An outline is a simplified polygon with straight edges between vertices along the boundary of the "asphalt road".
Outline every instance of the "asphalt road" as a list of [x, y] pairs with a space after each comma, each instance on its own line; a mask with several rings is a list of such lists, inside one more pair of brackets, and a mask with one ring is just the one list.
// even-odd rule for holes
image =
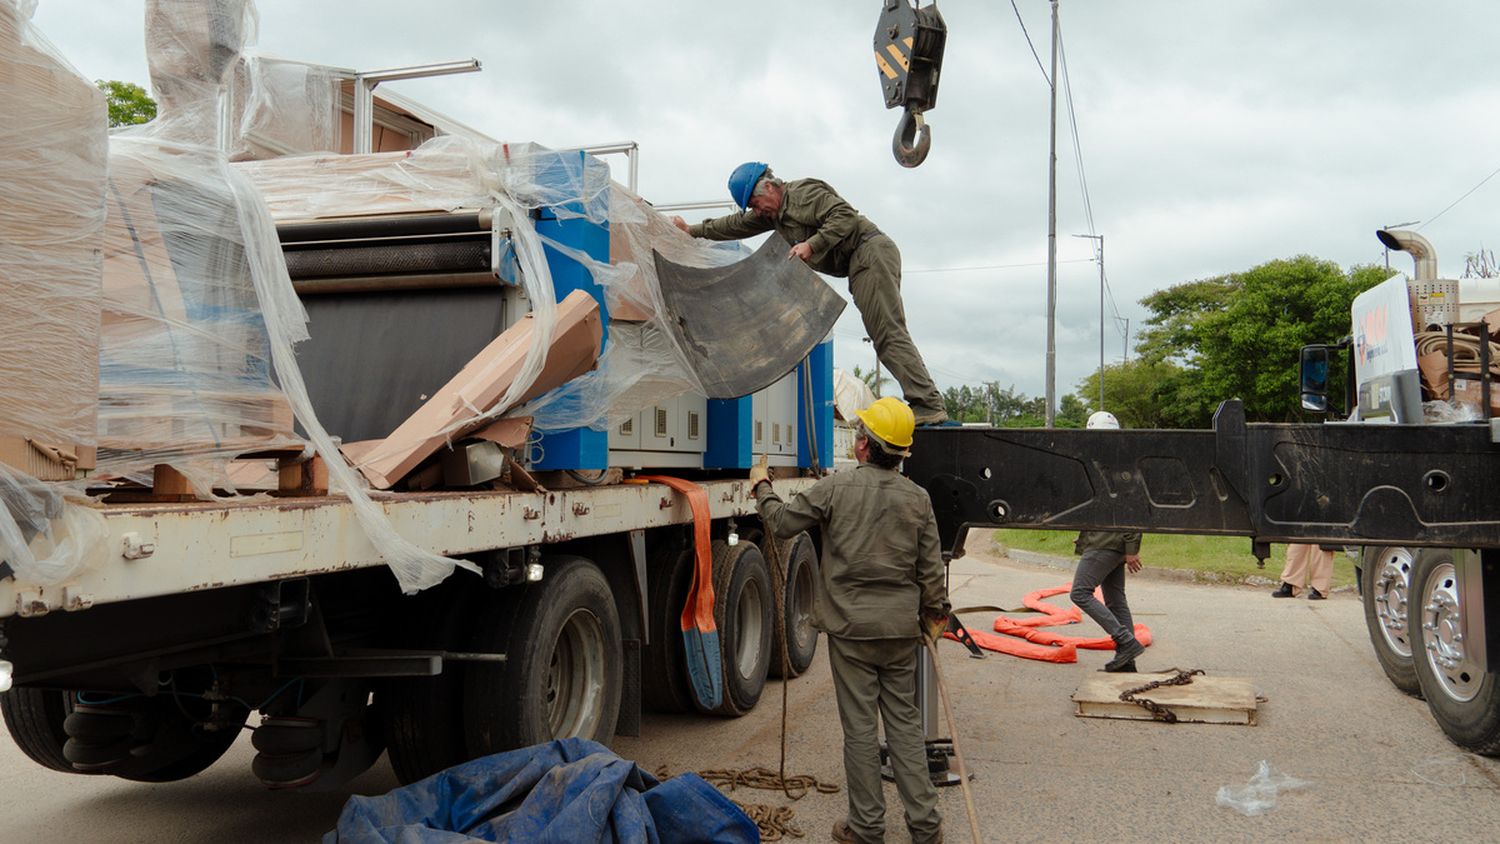
[[[1077, 665], [1053, 665], [999, 656], [974, 661], [954, 642], [940, 647], [988, 841], [1332, 840], [1493, 841], [1500, 826], [1500, 761], [1460, 753], [1435, 726], [1423, 703], [1391, 688], [1374, 661], [1356, 598], [1345, 593], [1323, 602], [1271, 599], [1266, 590], [1135, 576], [1128, 587], [1138, 621], [1151, 625], [1157, 641], [1139, 661], [1143, 671], [1178, 666], [1252, 678], [1263, 700], [1257, 726], [1177, 725], [1077, 718], [1069, 696], [1108, 656], [1084, 651]], [[249, 741], [243, 740], [213, 769], [189, 781], [153, 786], [55, 773], [34, 766], [7, 740], [0, 740], [0, 841], [92, 840], [170, 842], [313, 841], [335, 824], [343, 795], [267, 792], [252, 778]], [[648, 715], [641, 738], [618, 738], [615, 750], [652, 771], [663, 764], [672, 770], [777, 766], [780, 687], [773, 681], [756, 711], [737, 721]], [[788, 770], [841, 783], [840, 737], [827, 666], [821, 651], [810, 673], [791, 683]], [[953, 564], [954, 603], [1016, 605], [1026, 592], [1067, 582], [1066, 570], [975, 555]], [[1250, 818], [1214, 804], [1220, 785], [1245, 785], [1261, 760], [1312, 785], [1283, 795], [1271, 812]], [[845, 807], [841, 794], [808, 796], [791, 804], [809, 841], [824, 841]], [[962, 795], [949, 788], [941, 794], [949, 841], [967, 841]], [[353, 783], [351, 791], [374, 794], [396, 785], [385, 761]], [[888, 786], [888, 841], [908, 841], [895, 792]], [[739, 790], [741, 802], [789, 803], [777, 793]], [[1065, 632], [1091, 634], [1098, 630], [1088, 621]]]

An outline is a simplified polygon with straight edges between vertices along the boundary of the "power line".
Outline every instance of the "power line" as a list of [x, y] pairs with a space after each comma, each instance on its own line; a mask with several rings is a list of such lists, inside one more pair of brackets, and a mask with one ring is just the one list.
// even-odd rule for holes
[[1118, 320], [1122, 319], [1106, 272], [1102, 266], [1102, 243], [1098, 240], [1092, 209], [1091, 196], [1089, 191], [1078, 131], [1078, 124], [1071, 87], [1071, 82], [1066, 55], [1065, 43], [1059, 26], [1058, 39], [1058, 52], [1061, 63], [1061, 71], [1076, 167], [1078, 174], [1086, 223], [1090, 237], [1094, 238], [1095, 260], [1101, 263], [1101, 281], [1105, 289], [1109, 306], [1116, 320], [1116, 331], [1120, 330]]
[[1050, 87], [1052, 83], [1045, 68], [1042, 64], [1030, 37], [1015, 1], [1011, 0], [1011, 4], [1026, 40], [1039, 69], [1043, 75], [1044, 81]]
[[[903, 269], [903, 275], [923, 273], [937, 273], [1005, 269], [1046, 266], [1046, 262], [1031, 262], [1025, 263], [932, 268], [910, 269]], [[1086, 258], [1062, 260], [1058, 263], [1077, 263], [1090, 262], [1094, 259]]]
[[1492, 172], [1451, 203], [1441, 211], [1429, 218], [1424, 222], [1415, 228], [1418, 232], [1427, 225], [1431, 223], [1461, 202], [1481, 187], [1500, 172], [1500, 168]]

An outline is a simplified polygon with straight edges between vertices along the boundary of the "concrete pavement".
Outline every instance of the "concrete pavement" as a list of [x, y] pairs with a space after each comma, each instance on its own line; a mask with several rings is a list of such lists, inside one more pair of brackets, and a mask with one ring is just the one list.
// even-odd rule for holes
[[[1128, 588], [1137, 620], [1152, 627], [1157, 641], [1139, 661], [1143, 670], [1193, 666], [1215, 674], [1250, 676], [1264, 698], [1256, 727], [1077, 719], [1068, 696], [1109, 654], [1083, 651], [1076, 665], [1052, 665], [1000, 656], [972, 661], [955, 642], [940, 646], [987, 839], [995, 841], [1332, 840], [1475, 841], [1493, 839], [1500, 826], [1500, 761], [1460, 753], [1436, 727], [1422, 702], [1399, 693], [1384, 679], [1369, 646], [1357, 598], [1340, 594], [1325, 602], [1271, 599], [1264, 590], [1133, 577]], [[115, 841], [214, 842], [314, 840], [335, 823], [344, 795], [266, 792], [250, 774], [251, 747], [245, 738], [214, 769], [186, 782], [152, 785], [61, 774], [35, 767], [7, 740], [0, 740], [0, 789], [6, 808], [0, 841], [99, 839]], [[641, 738], [620, 738], [614, 749], [650, 770], [777, 766], [780, 686], [773, 680], [754, 713], [734, 720], [648, 715]], [[840, 734], [822, 648], [809, 674], [791, 683], [788, 770], [842, 783]], [[975, 553], [952, 566], [954, 603], [1015, 605], [1030, 590], [1067, 583], [1068, 571]], [[1313, 785], [1284, 795], [1270, 813], [1252, 819], [1214, 805], [1221, 785], [1244, 785], [1262, 760]], [[792, 804], [807, 841], [823, 841], [844, 810], [843, 793], [809, 796]], [[941, 795], [949, 841], [967, 841], [962, 795], [952, 788]], [[353, 783], [352, 791], [374, 794], [396, 785], [385, 761]], [[898, 800], [888, 786], [888, 841], [907, 841]], [[776, 792], [739, 791], [740, 802], [786, 803]], [[1064, 632], [1098, 635], [1088, 620]], [[981, 628], [989, 620], [976, 615], [964, 621]], [[976, 536], [970, 547], [989, 547]]]

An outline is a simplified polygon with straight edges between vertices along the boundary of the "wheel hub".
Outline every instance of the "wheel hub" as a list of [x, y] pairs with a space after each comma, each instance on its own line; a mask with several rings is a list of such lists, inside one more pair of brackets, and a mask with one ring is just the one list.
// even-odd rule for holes
[[1408, 624], [1408, 597], [1410, 573], [1413, 563], [1413, 557], [1409, 548], [1389, 549], [1383, 557], [1383, 563], [1372, 584], [1372, 597], [1381, 632], [1389, 648], [1403, 657], [1411, 657]]
[[745, 584], [736, 607], [736, 619], [739, 635], [736, 652], [736, 667], [742, 677], [749, 678], [753, 676], [761, 655], [763, 627], [764, 599], [759, 582], [750, 578]]
[[542, 691], [547, 713], [548, 726], [553, 737], [591, 736], [596, 733], [602, 711], [606, 669], [604, 639], [599, 620], [589, 611], [579, 608], [564, 622], [553, 651]]
[[1462, 611], [1458, 598], [1456, 570], [1452, 564], [1444, 563], [1434, 567], [1423, 590], [1422, 627], [1427, 660], [1443, 692], [1455, 701], [1464, 702], [1473, 699], [1478, 692], [1483, 672], [1469, 660], [1464, 643]]

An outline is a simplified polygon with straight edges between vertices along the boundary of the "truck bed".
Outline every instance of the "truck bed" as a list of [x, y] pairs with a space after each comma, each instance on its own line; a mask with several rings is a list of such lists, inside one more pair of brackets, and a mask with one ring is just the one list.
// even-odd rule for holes
[[[340, 496], [275, 499], [266, 497], [177, 504], [101, 504], [109, 532], [105, 543], [81, 574], [62, 586], [43, 588], [9, 579], [0, 583], [0, 617], [41, 615], [56, 610], [77, 611], [101, 604], [377, 566], [384, 563], [357, 523], [352, 507]], [[512, 490], [374, 494], [396, 528], [418, 546], [450, 556], [691, 522], [688, 502], [661, 484], [627, 484], [541, 492], [521, 492]], [[704, 480], [714, 519], [755, 513], [748, 480]], [[778, 491], [795, 492], [812, 485], [812, 478], [777, 480]]]

